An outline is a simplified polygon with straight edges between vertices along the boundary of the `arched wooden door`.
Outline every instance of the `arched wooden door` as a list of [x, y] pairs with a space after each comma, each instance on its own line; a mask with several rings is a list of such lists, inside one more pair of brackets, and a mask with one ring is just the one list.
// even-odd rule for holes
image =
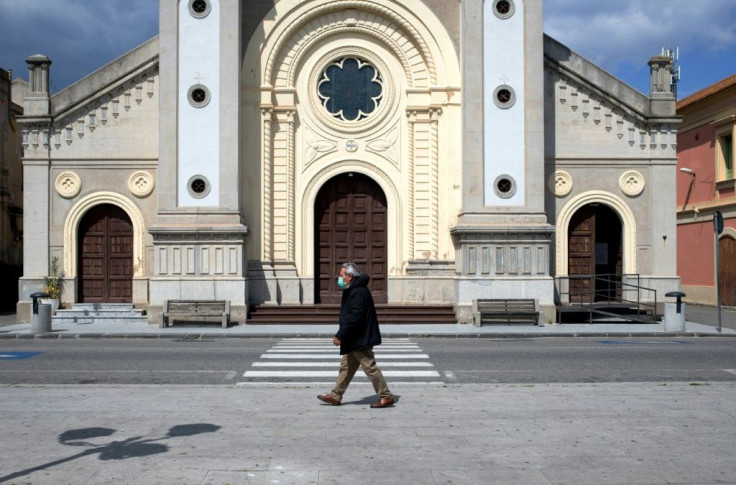
[[719, 238], [719, 255], [720, 277], [720, 299], [721, 305], [732, 306], [736, 306], [736, 239], [729, 236]]
[[363, 174], [341, 174], [327, 181], [317, 194], [315, 206], [315, 303], [340, 303], [341, 293], [337, 286], [336, 280], [341, 264], [345, 262], [354, 262], [361, 271], [369, 275], [371, 279], [369, 284], [375, 303], [387, 303], [387, 205], [385, 195], [380, 187], [371, 179]]
[[132, 303], [133, 249], [133, 229], [130, 217], [120, 208], [110, 204], [103, 204], [94, 207], [85, 214], [80, 223], [78, 231], [78, 262], [79, 282], [78, 301], [90, 303]]
[[568, 274], [570, 278], [570, 301], [577, 303], [590, 303], [594, 301], [611, 300], [619, 297], [621, 292], [620, 281], [622, 270], [622, 226], [619, 216], [610, 208], [601, 204], [588, 204], [579, 209], [572, 217], [568, 230]]

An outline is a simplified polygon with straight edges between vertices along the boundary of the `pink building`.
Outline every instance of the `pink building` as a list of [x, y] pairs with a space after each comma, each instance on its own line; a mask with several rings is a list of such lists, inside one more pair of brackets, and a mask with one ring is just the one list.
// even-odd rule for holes
[[724, 219], [724, 229], [718, 238], [720, 254], [720, 300], [723, 305], [736, 306], [736, 179], [734, 175], [734, 148], [733, 141], [736, 134], [736, 74], [677, 102], [677, 114], [684, 118], [677, 136], [678, 147], [677, 204], [677, 267], [688, 302], [716, 304], [715, 283], [715, 235], [713, 219], [716, 211], [720, 211]]

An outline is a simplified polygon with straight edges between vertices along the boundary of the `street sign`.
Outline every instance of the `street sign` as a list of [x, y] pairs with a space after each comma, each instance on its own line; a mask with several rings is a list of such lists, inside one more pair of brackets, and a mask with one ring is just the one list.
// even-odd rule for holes
[[720, 211], [716, 211], [715, 210], [713, 219], [714, 227], [716, 234], [720, 235], [723, 231], [724, 226], [722, 213]]

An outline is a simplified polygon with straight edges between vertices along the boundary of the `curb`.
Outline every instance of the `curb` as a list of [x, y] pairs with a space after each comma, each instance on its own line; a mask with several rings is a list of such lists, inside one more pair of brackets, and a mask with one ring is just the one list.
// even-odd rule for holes
[[[530, 339], [558, 337], [569, 338], [671, 338], [675, 337], [686, 338], [726, 337], [731, 338], [736, 337], [736, 333], [672, 332], [579, 332], [557, 333], [442, 333], [417, 332], [382, 332], [383, 338], [436, 338], [459, 339]], [[0, 334], [0, 340], [10, 340], [17, 339], [28, 340], [32, 339], [53, 340], [80, 339], [153, 339], [202, 340], [209, 338], [226, 339], [252, 339], [257, 338], [266, 339], [289, 338], [332, 338], [335, 332], [323, 333], [268, 333], [246, 334], [206, 333], [184, 333], [180, 334], [160, 333], [52, 333], [18, 333]]]

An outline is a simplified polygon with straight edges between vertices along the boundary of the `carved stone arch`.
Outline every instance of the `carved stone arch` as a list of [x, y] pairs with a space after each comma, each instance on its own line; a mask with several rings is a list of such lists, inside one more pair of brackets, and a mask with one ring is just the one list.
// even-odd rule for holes
[[397, 187], [389, 175], [375, 166], [366, 162], [350, 160], [334, 164], [319, 171], [313, 176], [301, 195], [301, 229], [298, 233], [301, 240], [299, 245], [301, 266], [299, 270], [300, 274], [314, 274], [314, 248], [312, 244], [314, 222], [314, 207], [318, 191], [327, 181], [337, 175], [352, 172], [361, 174], [369, 177], [378, 184], [386, 196], [388, 220], [387, 227], [396, 234], [388, 239], [394, 243], [387, 246], [388, 254], [388, 276], [392, 275], [392, 270], [399, 267], [399, 259], [402, 252], [402, 245], [403, 237], [401, 224], [402, 204], [400, 194]]
[[121, 208], [130, 217], [134, 232], [133, 239], [133, 252], [134, 256], [133, 277], [142, 277], [146, 275], [144, 237], [146, 231], [144, 218], [137, 206], [129, 199], [119, 194], [111, 192], [97, 192], [88, 195], [79, 200], [70, 210], [67, 215], [64, 226], [63, 238], [64, 270], [67, 276], [76, 277], [78, 273], [77, 262], [77, 252], [78, 246], [77, 233], [80, 222], [87, 211], [93, 207], [102, 204], [111, 204]]
[[[279, 73], [285, 60], [294, 66], [298, 65], [290, 55], [314, 43], [314, 35], [327, 28], [360, 31], [386, 40], [388, 45], [395, 45], [402, 52], [407, 52], [406, 47], [402, 47], [390, 37], [397, 33], [404, 36], [416, 53], [409, 57], [405, 68], [420, 63], [426, 74], [425, 84], [459, 85], [459, 63], [452, 42], [434, 13], [419, 0], [407, 0], [400, 2], [393, 0], [315, 0], [306, 2], [302, 0], [283, 0], [275, 6], [272, 14], [276, 21], [256, 45], [252, 42], [246, 54], [246, 65], [264, 65], [260, 80], [252, 79], [253, 84], [261, 86], [276, 86], [283, 77], [284, 85], [289, 78]], [[393, 32], [386, 30], [387, 24], [396, 26]], [[416, 57], [421, 58], [421, 62], [416, 64]], [[260, 56], [260, 63], [253, 57]], [[410, 80], [418, 76], [407, 76]], [[373, 26], [372, 21], [380, 22]]]
[[[328, 26], [316, 24], [323, 19], [315, 19], [311, 28], [305, 36], [300, 38], [293, 38], [288, 47], [288, 51], [281, 57], [289, 62], [281, 62], [273, 83], [274, 87], [288, 87], [293, 86], [300, 69], [302, 59], [311, 46], [323, 39], [338, 33], [362, 33], [380, 40], [390, 49], [401, 64], [410, 87], [428, 87], [431, 75], [424, 62], [412, 66], [410, 61], [419, 54], [417, 50], [406, 36], [402, 35], [396, 37], [389, 35], [397, 31], [392, 25], [386, 26], [380, 17], [374, 15], [375, 19], [359, 26], [349, 26], [343, 20], [331, 18], [334, 22]], [[349, 11], [342, 14], [349, 15]]]
[[603, 191], [588, 191], [575, 197], [564, 206], [557, 217], [556, 230], [556, 276], [568, 276], [568, 229], [573, 216], [577, 210], [590, 203], [601, 203], [612, 209], [621, 218], [622, 232], [622, 263], [623, 273], [630, 274], [637, 272], [636, 251], [636, 220], [632, 211], [622, 199], [610, 193]]

